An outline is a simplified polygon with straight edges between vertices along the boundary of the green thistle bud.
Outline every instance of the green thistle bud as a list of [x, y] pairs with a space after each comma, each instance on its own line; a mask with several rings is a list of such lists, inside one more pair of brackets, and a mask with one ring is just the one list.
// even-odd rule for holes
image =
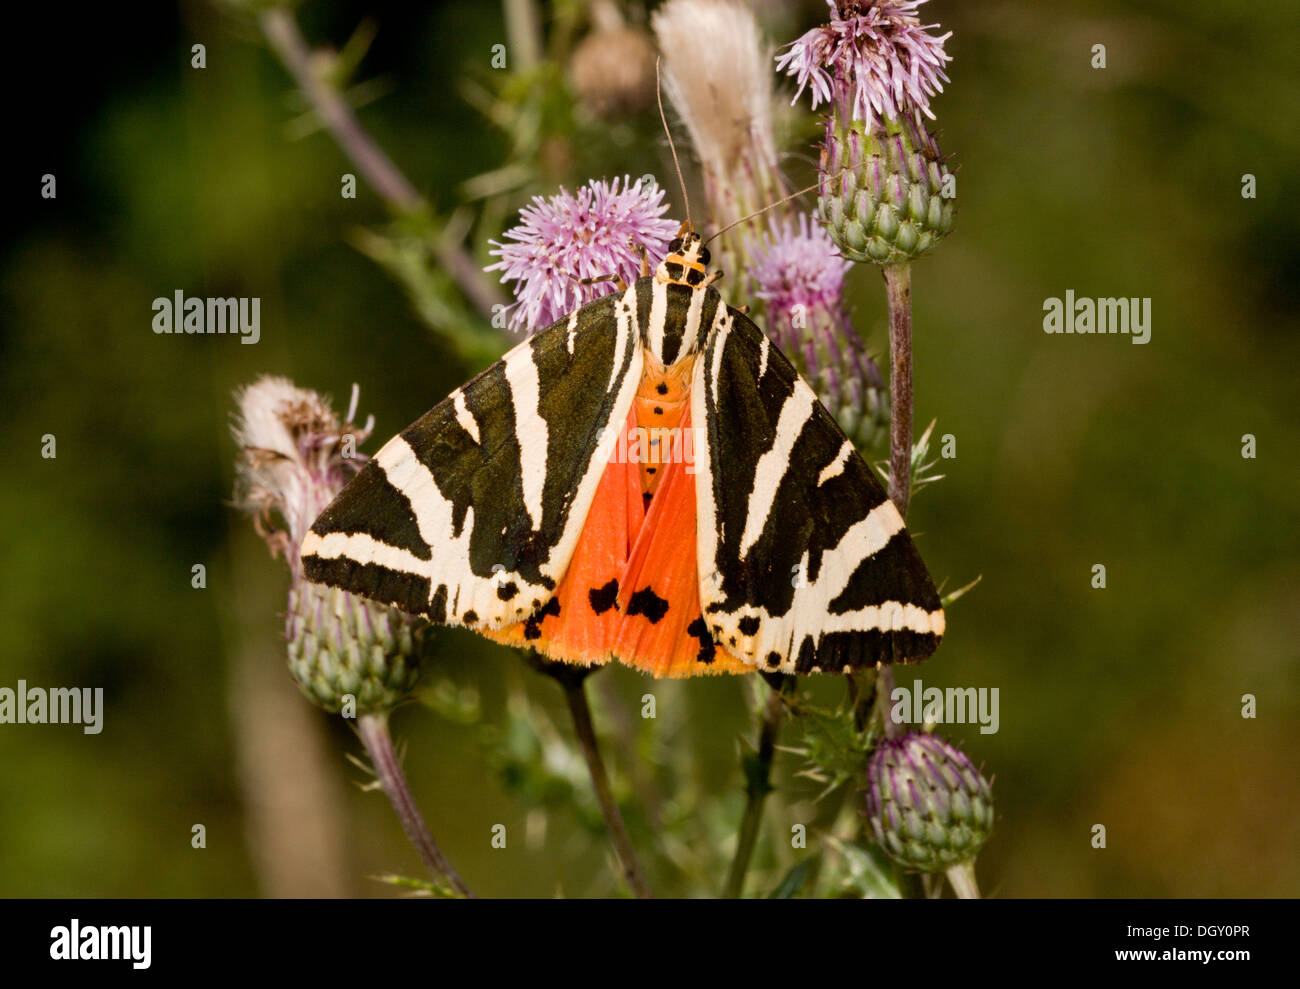
[[907, 868], [929, 873], [943, 872], [971, 862], [992, 831], [994, 817], [993, 802], [989, 785], [964, 753], [936, 735], [915, 731], [894, 739], [881, 740], [873, 754], [868, 768], [867, 813], [879, 845], [893, 859]]
[[422, 661], [428, 653], [432, 637], [430, 626], [401, 612], [335, 588], [300, 580], [290, 590], [286, 629], [289, 670], [307, 698], [333, 714], [343, 711], [346, 697], [353, 697], [356, 716], [388, 710], [408, 695], [419, 678]]
[[955, 181], [940, 153], [936, 140], [916, 115], [870, 123], [853, 119], [840, 102], [829, 120], [821, 156], [819, 215], [832, 239], [847, 259], [884, 265], [906, 263], [922, 257], [952, 230], [955, 202]]
[[232, 430], [241, 452], [237, 467], [236, 503], [248, 511], [274, 555], [283, 555], [289, 564], [291, 578], [286, 625], [289, 669], [306, 696], [328, 711], [358, 717], [387, 710], [411, 693], [432, 637], [427, 624], [391, 607], [302, 579], [298, 550], [310, 524], [368, 458], [354, 449], [370, 435], [373, 419], [358, 427], [354, 422], [358, 395], [355, 385], [348, 411], [341, 421], [326, 398], [278, 377], [264, 376], [237, 393], [238, 412]]

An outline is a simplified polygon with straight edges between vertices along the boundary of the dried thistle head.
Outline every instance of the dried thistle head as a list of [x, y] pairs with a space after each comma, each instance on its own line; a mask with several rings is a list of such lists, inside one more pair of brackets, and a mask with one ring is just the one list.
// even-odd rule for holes
[[[663, 57], [664, 88], [686, 128], [700, 161], [710, 223], [718, 230], [779, 202], [787, 192], [778, 168], [773, 120], [774, 110], [772, 50], [763, 37], [752, 10], [733, 0], [669, 0], [653, 17], [653, 26]], [[714, 248], [716, 263], [731, 276], [730, 302], [737, 305], [751, 302], [753, 284], [749, 274], [750, 265], [743, 228]], [[791, 211], [779, 206], [772, 218], [793, 216]], [[751, 221], [750, 232], [759, 229], [758, 221]]]
[[274, 555], [284, 554], [296, 576], [298, 568], [297, 549], [312, 522], [367, 458], [355, 449], [367, 438], [373, 426], [373, 417], [360, 429], [352, 425], [357, 398], [356, 386], [348, 413], [341, 423], [328, 399], [315, 392], [297, 387], [287, 378], [266, 375], [238, 391], [232, 431], [238, 450], [235, 503], [253, 517], [255, 525]]
[[613, 0], [595, 0], [590, 11], [594, 29], [574, 48], [569, 65], [569, 77], [580, 104], [597, 117], [610, 120], [653, 107], [655, 100], [655, 53], [653, 43], [643, 29], [627, 25]]
[[652, 23], [662, 53], [665, 88], [682, 119], [706, 171], [720, 178], [728, 175], [742, 159], [756, 158], [774, 169], [776, 160], [772, 121], [773, 88], [770, 55], [751, 10], [731, 0], [671, 0], [655, 13]]

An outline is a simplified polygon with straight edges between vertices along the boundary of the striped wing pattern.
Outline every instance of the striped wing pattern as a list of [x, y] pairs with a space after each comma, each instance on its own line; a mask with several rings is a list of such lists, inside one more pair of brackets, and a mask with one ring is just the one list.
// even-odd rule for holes
[[837, 672], [877, 663], [925, 659], [937, 648], [945, 626], [938, 595], [897, 511], [863, 459], [785, 357], [753, 323], [736, 309], [720, 307], [697, 365], [692, 390], [692, 419], [705, 423], [706, 451], [697, 453], [698, 554], [703, 614], [719, 644], [758, 669], [791, 673]]
[[536, 333], [387, 443], [316, 520], [301, 547], [306, 578], [340, 587], [445, 623], [492, 629], [530, 618], [550, 600], [572, 557], [604, 469], [636, 390], [642, 362], [633, 310], [621, 296], [605, 296]]

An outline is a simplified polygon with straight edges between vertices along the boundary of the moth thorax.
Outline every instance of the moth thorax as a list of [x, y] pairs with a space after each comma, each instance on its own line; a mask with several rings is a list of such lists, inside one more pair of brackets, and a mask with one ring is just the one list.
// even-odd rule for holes
[[670, 242], [668, 252], [664, 260], [657, 268], [655, 276], [658, 281], [673, 284], [678, 284], [693, 288], [703, 287], [708, 279], [708, 266], [711, 255], [699, 236], [690, 230], [685, 230], [676, 238]]

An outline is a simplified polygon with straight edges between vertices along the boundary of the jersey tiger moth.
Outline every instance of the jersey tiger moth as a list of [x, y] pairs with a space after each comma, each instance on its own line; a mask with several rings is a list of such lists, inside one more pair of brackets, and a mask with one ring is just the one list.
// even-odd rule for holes
[[[759, 671], [791, 673], [836, 672], [929, 657], [945, 630], [940, 599], [899, 513], [868, 466], [784, 355], [744, 313], [725, 304], [708, 269], [709, 252], [686, 224], [657, 269], [621, 291], [593, 301], [525, 340], [382, 447], [317, 519], [300, 547], [305, 576], [447, 624], [467, 626], [497, 641], [533, 648], [550, 658], [589, 666], [616, 659], [659, 677]], [[698, 437], [691, 461], [653, 446], [630, 457], [620, 435]]]

